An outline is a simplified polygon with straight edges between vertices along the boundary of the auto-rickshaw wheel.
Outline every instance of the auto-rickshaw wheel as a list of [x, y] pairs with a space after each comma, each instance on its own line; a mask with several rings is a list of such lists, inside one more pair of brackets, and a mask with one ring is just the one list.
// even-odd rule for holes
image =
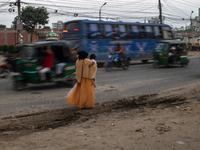
[[159, 64], [157, 63], [153, 63], [153, 68], [158, 68]]
[[13, 86], [14, 90], [19, 91], [23, 90], [23, 89], [25, 85], [23, 81], [21, 80], [19, 81], [14, 81]]
[[185, 67], [187, 64], [188, 63], [181, 63], [181, 67]]
[[3, 78], [7, 78], [9, 76], [10, 72], [7, 70], [1, 70], [0, 73], [0, 77]]

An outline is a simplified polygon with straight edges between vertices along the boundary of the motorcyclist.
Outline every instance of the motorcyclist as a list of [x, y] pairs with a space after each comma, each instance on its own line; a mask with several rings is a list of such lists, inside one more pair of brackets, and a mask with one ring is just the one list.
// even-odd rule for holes
[[119, 54], [118, 61], [123, 65], [124, 65], [121, 61], [121, 59], [125, 56], [124, 47], [119, 44], [121, 43], [117, 43], [116, 45], [116, 49], [111, 52], [111, 53], [116, 52], [116, 54]]

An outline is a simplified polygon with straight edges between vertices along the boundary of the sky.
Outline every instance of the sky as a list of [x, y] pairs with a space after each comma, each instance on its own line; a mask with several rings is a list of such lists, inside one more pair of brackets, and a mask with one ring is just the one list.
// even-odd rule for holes
[[[144, 22], [154, 17], [158, 17], [159, 13], [158, 4], [158, 0], [97, 0], [46, 0], [20, 0], [22, 3], [22, 7], [30, 6], [39, 7], [43, 6], [46, 7], [49, 13], [49, 24], [45, 25], [52, 27], [52, 23], [56, 23], [58, 21], [63, 21], [63, 22], [80, 19], [84, 19], [99, 20], [99, 11], [101, 7], [101, 14], [102, 20], [130, 22]], [[199, 15], [198, 8], [200, 8], [200, 0], [160, 0], [162, 5], [162, 14], [164, 17], [164, 23], [168, 24], [172, 27], [178, 27], [185, 26], [190, 24], [190, 17], [194, 18], [194, 17]], [[16, 0], [0, 0], [0, 24], [6, 25], [9, 29], [14, 19], [14, 17], [18, 15], [17, 6], [8, 6], [12, 3], [16, 2]], [[8, 9], [15, 10], [9, 13]], [[75, 14], [79, 14], [75, 18]], [[105, 3], [106, 1], [106, 5], [102, 5]], [[192, 10], [194, 12], [191, 14]]]

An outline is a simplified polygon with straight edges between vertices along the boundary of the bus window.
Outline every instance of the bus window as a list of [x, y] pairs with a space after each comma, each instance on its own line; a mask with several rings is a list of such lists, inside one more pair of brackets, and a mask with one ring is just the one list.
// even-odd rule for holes
[[78, 29], [78, 23], [77, 22], [73, 22], [71, 23], [67, 23], [64, 25], [64, 29], [69, 30]]
[[105, 36], [107, 39], [111, 39], [112, 38], [113, 28], [112, 30], [112, 25], [107, 25], [109, 24], [105, 25], [105, 29], [106, 35]]
[[163, 38], [166, 39], [172, 39], [172, 32], [170, 28], [171, 27], [162, 27], [163, 34]]
[[147, 39], [152, 39], [153, 37], [152, 27], [150, 26], [145, 26], [146, 32], [147, 37], [146, 35]]
[[160, 33], [161, 32], [159, 27], [155, 26], [154, 27], [154, 37], [157, 39], [161, 39], [162, 37]]
[[92, 39], [97, 39], [98, 37], [98, 35], [99, 33], [97, 24], [89, 24], [89, 36], [87, 37], [90, 37]]
[[127, 38], [127, 34], [125, 25], [119, 25], [119, 30], [120, 38], [122, 39], [126, 39]]
[[142, 39], [146, 39], [147, 35], [146, 34], [145, 26], [139, 26], [139, 38]]
[[133, 39], [138, 39], [139, 37], [139, 31], [137, 26], [132, 26], [132, 33]]

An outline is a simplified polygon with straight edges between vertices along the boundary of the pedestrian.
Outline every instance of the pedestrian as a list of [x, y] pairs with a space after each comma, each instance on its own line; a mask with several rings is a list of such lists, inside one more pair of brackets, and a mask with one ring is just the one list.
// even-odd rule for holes
[[[95, 59], [96, 59], [96, 55], [95, 54], [91, 54], [90, 56], [90, 60], [93, 62], [88, 66], [90, 67], [94, 65], [98, 66], [97, 65], [97, 63]], [[96, 80], [96, 75], [93, 83], [95, 86], [95, 88], [97, 83]]]
[[80, 108], [94, 108], [94, 92], [95, 94], [94, 87], [95, 87], [93, 83], [95, 78], [95, 75], [97, 70], [97, 66], [96, 65], [92, 65], [90, 68], [89, 66], [92, 62], [91, 60], [87, 58], [88, 54], [87, 52], [83, 51], [79, 51], [78, 54], [79, 55], [77, 60], [76, 63], [76, 78], [77, 82], [67, 95], [66, 100], [67, 102], [76, 106]]

